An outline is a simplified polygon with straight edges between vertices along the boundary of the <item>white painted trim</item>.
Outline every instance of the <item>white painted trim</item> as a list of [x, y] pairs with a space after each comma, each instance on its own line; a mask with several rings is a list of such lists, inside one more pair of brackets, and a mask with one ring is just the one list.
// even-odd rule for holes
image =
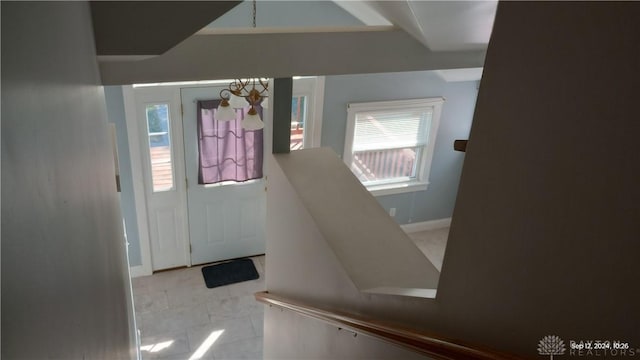
[[451, 223], [451, 218], [444, 218], [442, 219], [432, 220], [423, 222], [413, 223], [401, 225], [401, 227], [405, 232], [410, 234], [413, 233], [424, 231], [434, 230], [443, 228], [450, 227]]
[[[139, 136], [136, 118], [135, 99], [133, 87], [129, 86], [122, 86], [125, 116], [128, 138], [131, 166], [131, 172], [133, 185], [134, 201], [136, 212], [136, 219], [138, 226], [138, 236], [140, 245], [141, 257], [141, 268], [140, 273], [149, 275], [152, 274], [152, 264], [149, 234], [144, 181], [142, 170], [143, 163], [138, 140]], [[132, 266], [132, 277], [135, 272]]]
[[352, 103], [348, 104], [348, 110], [357, 111], [371, 111], [395, 109], [418, 108], [436, 106], [443, 103], [446, 99], [443, 97], [433, 97], [429, 98], [411, 99], [400, 100], [380, 101], [372, 102]]
[[156, 55], [98, 55], [97, 58], [99, 62], [108, 62], [129, 61], [137, 61], [146, 60], [158, 56]]
[[134, 266], [130, 267], [130, 274], [131, 278], [134, 278], [144, 276], [152, 275], [152, 272], [150, 268], [146, 269], [144, 265], [140, 265], [138, 266]]
[[[182, 213], [183, 219], [182, 227], [184, 259], [186, 267], [192, 267], [191, 254], [191, 248], [189, 220], [187, 201], [186, 162], [185, 153], [183, 115], [181, 90], [180, 86], [171, 87], [172, 91], [172, 98], [171, 100], [175, 107], [175, 120], [171, 124], [175, 126], [173, 132], [175, 137], [176, 177], [181, 191], [178, 191], [179, 197], [179, 209]], [[184, 184], [180, 179], [185, 179]]]
[[189, 87], [193, 87], [220, 86], [227, 86], [235, 80], [233, 79], [226, 79], [222, 80], [209, 80], [187, 81], [164, 82], [156, 83], [147, 83], [133, 84], [133, 88], [151, 87], [166, 86], [177, 86], [181, 88]]
[[422, 191], [426, 191], [428, 188], [429, 182], [409, 182], [395, 183], [385, 184], [379, 185], [367, 186], [367, 188], [373, 196], [380, 196], [397, 194], [411, 192]]
[[425, 183], [429, 183], [431, 167], [435, 149], [436, 138], [438, 132], [442, 109], [444, 103], [446, 99], [443, 97], [435, 98], [429, 99], [429, 102], [433, 103], [433, 110], [432, 121], [429, 133], [429, 137], [426, 152], [426, 156], [422, 156], [421, 172], [418, 175], [418, 182]]
[[274, 34], [297, 33], [324, 33], [347, 32], [370, 32], [393, 31], [398, 29], [392, 25], [381, 25], [379, 26], [340, 26], [332, 27], [328, 26], [312, 27], [268, 27], [246, 28], [235, 27], [229, 28], [205, 28], [194, 34], [200, 36], [219, 35], [259, 34]]
[[308, 98], [307, 115], [307, 124], [305, 124], [304, 143], [304, 148], [313, 148], [321, 146], [322, 118], [323, 111], [325, 76], [319, 76], [317, 77], [299, 77], [293, 79], [292, 96], [305, 96]]
[[312, 129], [311, 139], [311, 143], [310, 147], [321, 147], [321, 139], [323, 116], [324, 97], [325, 89], [325, 76], [317, 76], [316, 79], [314, 91], [314, 117]]
[[355, 127], [355, 119], [356, 111], [350, 111], [350, 104], [347, 107], [347, 120], [345, 132], [345, 137], [343, 153], [343, 160], [347, 166], [351, 169], [352, 158], [354, 137]]

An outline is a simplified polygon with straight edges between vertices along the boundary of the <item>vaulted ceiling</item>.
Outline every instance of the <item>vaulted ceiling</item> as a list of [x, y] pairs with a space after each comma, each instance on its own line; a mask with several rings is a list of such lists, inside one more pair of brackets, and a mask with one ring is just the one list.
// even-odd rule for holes
[[[226, 76], [287, 76], [289, 72], [298, 75], [311, 75], [392, 71], [474, 68], [482, 66], [498, 1], [349, 1], [337, 0], [333, 2], [307, 1], [278, 2], [258, 0], [258, 27], [251, 28], [251, 1], [145, 1], [123, 2], [99, 1], [91, 3], [97, 49], [105, 83], [188, 80]], [[193, 60], [194, 56], [206, 57], [207, 62]], [[261, 63], [259, 54], [265, 54]]]
[[488, 44], [498, 1], [405, 1], [368, 1], [364, 3], [392, 23], [408, 32], [432, 51], [448, 51], [485, 50]]

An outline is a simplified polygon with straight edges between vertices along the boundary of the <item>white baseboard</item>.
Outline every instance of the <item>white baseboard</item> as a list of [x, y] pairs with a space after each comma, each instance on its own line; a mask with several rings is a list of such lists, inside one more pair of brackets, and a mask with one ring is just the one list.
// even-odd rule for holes
[[134, 266], [130, 267], [130, 272], [131, 278], [134, 278], [144, 276], [152, 275], [152, 271], [149, 270], [151, 269], [147, 269], [142, 265], [138, 265], [140, 266]]
[[448, 227], [451, 225], [451, 218], [445, 218], [443, 219], [432, 220], [428, 221], [401, 225], [401, 228], [407, 233], [413, 233], [423, 231], [435, 230], [438, 229]]

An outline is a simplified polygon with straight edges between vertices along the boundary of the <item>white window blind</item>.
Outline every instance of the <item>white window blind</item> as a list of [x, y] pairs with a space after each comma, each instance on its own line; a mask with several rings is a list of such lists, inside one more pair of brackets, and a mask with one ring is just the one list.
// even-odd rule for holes
[[353, 146], [353, 151], [367, 151], [377, 149], [391, 149], [400, 148], [417, 147], [426, 145], [432, 118], [433, 110], [429, 108], [423, 108], [421, 109], [382, 111], [362, 112], [356, 113]]

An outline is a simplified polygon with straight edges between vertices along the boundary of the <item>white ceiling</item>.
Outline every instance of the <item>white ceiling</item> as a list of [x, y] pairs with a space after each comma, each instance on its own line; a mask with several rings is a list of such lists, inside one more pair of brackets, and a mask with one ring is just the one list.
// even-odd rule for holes
[[488, 45], [497, 6], [497, 1], [420, 1], [399, 0], [395, 1], [349, 1], [346, 7], [343, 0], [335, 2], [368, 25], [378, 25], [378, 23], [366, 23], [363, 19], [375, 19], [376, 15], [371, 15], [371, 10], [394, 25], [403, 29], [433, 51], [451, 51], [484, 50]]
[[[406, 0], [384, 1], [345, 1], [333, 0], [337, 4], [367, 25], [386, 25], [391, 24], [404, 30], [415, 38], [432, 51], [457, 51], [486, 50], [491, 34], [497, 6], [497, 1], [418, 1]], [[453, 69], [438, 70], [438, 75], [448, 82], [480, 80], [483, 68]]]

